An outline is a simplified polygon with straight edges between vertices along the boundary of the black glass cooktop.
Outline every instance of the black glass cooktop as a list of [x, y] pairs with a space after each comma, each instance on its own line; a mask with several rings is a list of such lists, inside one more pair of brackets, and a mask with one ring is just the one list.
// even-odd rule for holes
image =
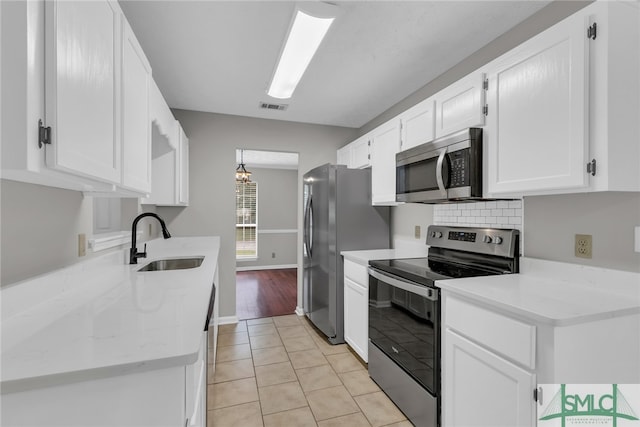
[[485, 276], [489, 275], [498, 274], [490, 269], [481, 268], [474, 266], [435, 260], [427, 258], [412, 258], [410, 259], [373, 260], [368, 263], [373, 267], [383, 271], [426, 286], [433, 286], [435, 281], [444, 279]]

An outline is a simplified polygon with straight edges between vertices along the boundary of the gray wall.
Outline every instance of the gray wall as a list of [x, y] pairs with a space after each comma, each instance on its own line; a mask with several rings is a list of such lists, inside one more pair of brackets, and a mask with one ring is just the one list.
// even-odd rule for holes
[[[105, 253], [101, 252], [94, 254], [88, 249], [86, 257], [78, 258], [78, 234], [83, 233], [89, 238], [93, 232], [93, 197], [86, 197], [80, 192], [12, 181], [1, 179], [0, 184], [1, 203], [0, 208], [1, 225], [0, 230], [1, 241], [0, 258], [0, 284], [6, 285], [60, 268]], [[129, 230], [130, 225], [137, 214], [143, 211], [153, 211], [155, 207], [147, 206], [143, 209], [135, 199], [122, 199], [122, 229]], [[157, 235], [159, 228], [152, 223], [152, 235], [148, 236], [147, 218], [141, 222], [141, 229], [144, 233], [141, 242]]]
[[258, 168], [248, 165], [247, 169], [252, 173], [251, 179], [258, 184], [258, 259], [254, 261], [239, 261], [236, 265], [241, 268], [260, 267], [279, 265], [297, 265], [297, 233], [268, 233], [274, 230], [297, 230], [298, 174], [297, 170]]
[[[188, 236], [203, 235], [216, 235], [221, 237], [220, 264], [220, 316], [235, 316], [235, 231], [235, 152], [237, 148], [293, 152], [299, 153], [297, 220], [298, 235], [297, 264], [302, 265], [301, 244], [302, 210], [301, 206], [302, 174], [316, 166], [335, 161], [337, 149], [355, 138], [355, 129], [286, 122], [181, 110], [174, 110], [174, 114], [181, 123], [190, 141], [190, 206], [183, 209], [157, 207], [158, 213], [169, 222], [170, 230], [176, 235]], [[301, 275], [298, 275], [298, 305], [301, 306]]]
[[[640, 193], [631, 193], [613, 192], [609, 193], [598, 193], [525, 197], [524, 202], [524, 254], [529, 257], [630, 271], [640, 272], [640, 253], [634, 252], [634, 227], [640, 225]], [[592, 234], [593, 259], [578, 258], [574, 256], [574, 234]]]
[[[363, 135], [373, 129], [427, 98], [518, 45], [547, 28], [591, 3], [590, 1], [554, 1], [528, 19], [494, 40], [412, 94], [378, 116], [359, 129], [358, 135]], [[408, 209], [400, 207], [392, 208], [393, 230], [393, 241], [397, 242], [406, 239], [407, 235], [412, 235], [413, 225], [420, 225], [418, 221], [423, 217], [425, 221], [432, 221], [433, 215], [433, 208], [429, 205], [414, 209]], [[402, 227], [412, 227], [406, 229]]]

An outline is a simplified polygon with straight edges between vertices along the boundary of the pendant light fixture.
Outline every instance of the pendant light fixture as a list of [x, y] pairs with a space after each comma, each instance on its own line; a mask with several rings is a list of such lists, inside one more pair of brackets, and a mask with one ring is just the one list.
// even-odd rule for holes
[[244, 162], [243, 158], [243, 154], [244, 150], [240, 150], [241, 152], [241, 160], [237, 168], [236, 169], [236, 181], [238, 182], [247, 183], [251, 182], [250, 175], [251, 177], [251, 172], [247, 171]]

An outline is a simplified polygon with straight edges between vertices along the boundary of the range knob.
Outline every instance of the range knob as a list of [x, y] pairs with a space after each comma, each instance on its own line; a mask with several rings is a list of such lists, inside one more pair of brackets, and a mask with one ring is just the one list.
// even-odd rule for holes
[[483, 242], [486, 243], [491, 243], [492, 241], [492, 237], [488, 235], [485, 235], [483, 239]]
[[442, 233], [439, 231], [434, 231], [431, 233], [431, 237], [434, 238], [440, 238], [442, 237]]
[[499, 236], [496, 236], [494, 240], [494, 243], [498, 245], [502, 243], [503, 242], [503, 238]]

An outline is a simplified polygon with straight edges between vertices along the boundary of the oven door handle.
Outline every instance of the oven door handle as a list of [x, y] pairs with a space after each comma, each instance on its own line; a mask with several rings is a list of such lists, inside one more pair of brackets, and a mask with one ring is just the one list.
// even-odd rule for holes
[[429, 300], [434, 301], [438, 301], [438, 294], [437, 289], [429, 287], [417, 285], [412, 282], [402, 278], [382, 273], [370, 267], [368, 269], [369, 275], [391, 286], [402, 289], [408, 292], [419, 295]]

